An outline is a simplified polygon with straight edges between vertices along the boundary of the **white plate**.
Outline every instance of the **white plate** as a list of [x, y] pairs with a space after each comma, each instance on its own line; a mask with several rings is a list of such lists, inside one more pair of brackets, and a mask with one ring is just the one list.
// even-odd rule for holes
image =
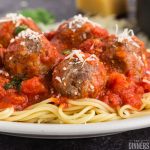
[[120, 120], [115, 121], [89, 124], [73, 124], [75, 125], [69, 124], [39, 124], [23, 123], [9, 122], [1, 121], [0, 124], [0, 132], [6, 134], [25, 137], [38, 138], [60, 139], [80, 138], [84, 138], [101, 136], [113, 134], [126, 131], [138, 129], [148, 127], [150, 127], [150, 116], [145, 116], [143, 117], [135, 118]]

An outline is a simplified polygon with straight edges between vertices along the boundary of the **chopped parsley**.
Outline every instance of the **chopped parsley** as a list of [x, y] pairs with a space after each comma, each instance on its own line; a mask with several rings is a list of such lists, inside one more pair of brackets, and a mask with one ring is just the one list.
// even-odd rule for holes
[[11, 81], [5, 84], [4, 86], [5, 90], [11, 89], [14, 88], [19, 91], [20, 91], [21, 84], [23, 80], [24, 79], [17, 76], [14, 76]]
[[21, 13], [23, 16], [32, 18], [36, 23], [42, 23], [46, 25], [47, 25], [51, 24], [55, 22], [55, 18], [53, 14], [49, 11], [45, 9], [41, 8], [37, 8], [35, 9], [25, 9], [21, 11]]
[[22, 31], [26, 30], [28, 27], [24, 25], [23, 25], [16, 27], [16, 28], [14, 32], [15, 35], [17, 35]]
[[71, 50], [64, 50], [62, 53], [65, 55], [69, 55], [71, 52]]

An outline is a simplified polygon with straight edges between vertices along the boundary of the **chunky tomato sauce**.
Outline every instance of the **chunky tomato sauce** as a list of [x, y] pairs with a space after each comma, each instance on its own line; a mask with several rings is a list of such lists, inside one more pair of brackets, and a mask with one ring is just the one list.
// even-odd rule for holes
[[[9, 32], [11, 27], [16, 28], [11, 24], [0, 24], [5, 30], [0, 31], [1, 37], [2, 35], [6, 38], [0, 39], [1, 48], [0, 49], [0, 109], [13, 106], [17, 110], [22, 110], [26, 107], [51, 97], [54, 97], [53, 102], [57, 105], [63, 104], [67, 107], [67, 100], [72, 99], [76, 100], [82, 98], [96, 98], [106, 103], [112, 107], [117, 108], [127, 104], [139, 110], [142, 105], [141, 99], [143, 94], [150, 91], [150, 52], [145, 50], [144, 43], [134, 36], [129, 36], [122, 39], [117, 35], [111, 35], [104, 29], [96, 25], [94, 25], [90, 22], [84, 22], [84, 19], [79, 17], [79, 21], [77, 18], [71, 19], [65, 22], [55, 31], [40, 35], [33, 32], [33, 38], [29, 29], [29, 31], [22, 34], [15, 39], [14, 34], [14, 29]], [[28, 27], [32, 29], [32, 25], [26, 20]], [[13, 37], [14, 42], [10, 42], [10, 37]]]

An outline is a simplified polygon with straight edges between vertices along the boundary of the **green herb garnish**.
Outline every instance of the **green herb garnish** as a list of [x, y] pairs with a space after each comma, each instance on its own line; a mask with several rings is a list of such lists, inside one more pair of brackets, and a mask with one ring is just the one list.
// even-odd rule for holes
[[62, 53], [62, 54], [67, 55], [69, 55], [71, 52], [71, 50], [64, 50]]
[[14, 76], [11, 81], [5, 84], [4, 87], [6, 90], [14, 88], [18, 90], [19, 92], [20, 90], [21, 84], [23, 80], [24, 79], [17, 76]]
[[28, 27], [24, 25], [23, 25], [16, 27], [14, 34], [17, 35], [22, 31], [26, 30]]
[[25, 9], [21, 11], [21, 14], [25, 16], [25, 17], [29, 17], [33, 19], [36, 23], [42, 23], [46, 25], [48, 25], [52, 23], [54, 23], [55, 19], [54, 15], [50, 12], [45, 9], [41, 8], [36, 8], [38, 9]]

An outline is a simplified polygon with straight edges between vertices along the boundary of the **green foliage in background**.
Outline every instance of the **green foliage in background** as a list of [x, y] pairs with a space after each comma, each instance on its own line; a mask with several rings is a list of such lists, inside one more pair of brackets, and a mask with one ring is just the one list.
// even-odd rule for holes
[[42, 23], [46, 25], [51, 24], [55, 22], [55, 18], [53, 14], [45, 9], [41, 8], [36, 8], [38, 9], [25, 9], [21, 11], [21, 14], [27, 17], [29, 17], [33, 19], [36, 23]]

